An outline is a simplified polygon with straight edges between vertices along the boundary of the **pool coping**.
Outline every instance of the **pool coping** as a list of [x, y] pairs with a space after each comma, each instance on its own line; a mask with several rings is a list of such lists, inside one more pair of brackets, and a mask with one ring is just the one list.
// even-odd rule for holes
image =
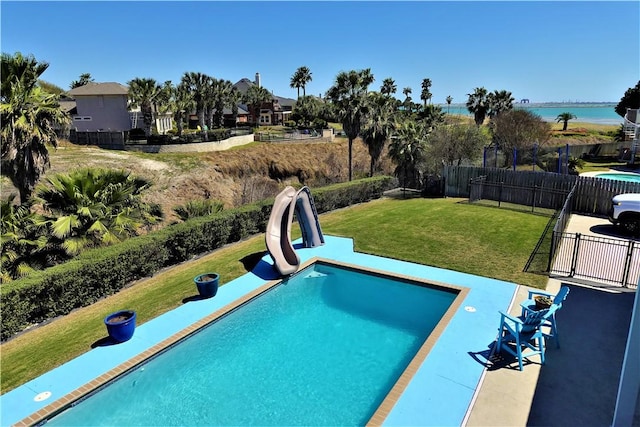
[[[391, 389], [395, 399], [383, 402], [369, 421], [369, 425], [428, 424], [460, 424], [466, 416], [486, 366], [474, 359], [470, 364], [471, 343], [465, 344], [466, 350], [461, 353], [460, 337], [465, 336], [465, 341], [475, 341], [473, 345], [483, 344], [481, 352], [494, 340], [497, 333], [498, 310], [507, 311], [518, 285], [493, 279], [354, 252], [352, 239], [327, 236], [325, 246], [307, 249], [297, 248], [305, 267], [319, 259], [360, 269], [426, 283], [437, 286], [441, 284], [448, 288], [467, 288], [463, 298], [456, 297], [457, 306], [447, 311], [448, 323], [438, 323], [440, 337], [426, 340], [424, 354], [415, 355], [410, 374], [403, 379], [401, 391]], [[0, 403], [3, 408], [2, 425], [34, 425], [51, 416], [52, 404], [61, 403], [54, 411], [58, 411], [72, 400], [76, 400], [98, 388], [111, 379], [107, 374], [119, 376], [135, 366], [136, 362], [150, 357], [166, 348], [176, 331], [167, 330], [166, 323], [180, 315], [169, 312], [140, 326], [134, 336], [138, 343], [123, 343], [106, 350], [123, 353], [121, 362], [109, 367], [95, 365], [102, 357], [91, 355], [106, 349], [94, 349], [63, 365], [1, 396]], [[193, 333], [227, 310], [229, 303], [235, 302], [240, 306], [281, 281], [273, 277], [272, 266], [267, 254], [253, 271], [231, 281], [220, 288], [218, 296], [200, 305], [185, 304], [174, 310], [184, 312], [191, 310], [193, 319], [181, 319], [189, 327], [176, 329], [182, 334], [174, 340], [179, 340]], [[51, 403], [25, 402], [27, 397], [36, 395], [45, 388], [47, 383], [54, 394], [64, 396]], [[69, 373], [83, 363], [95, 371], [90, 382]], [[161, 338], [149, 336], [151, 328], [160, 329], [163, 334]], [[439, 390], [425, 396], [426, 385]], [[442, 412], [444, 400], [450, 410]], [[153, 345], [147, 345], [150, 338], [157, 338]], [[473, 304], [478, 310], [466, 311]], [[35, 406], [40, 406], [36, 411], [29, 410]], [[463, 300], [467, 307], [461, 311]], [[477, 319], [466, 319], [474, 314]], [[386, 411], [378, 413], [384, 405]], [[448, 355], [452, 350], [456, 357]], [[76, 363], [76, 359], [88, 359]], [[461, 375], [467, 371], [472, 375]], [[439, 415], [434, 417], [430, 410]], [[173, 318], [163, 322], [166, 317]]]

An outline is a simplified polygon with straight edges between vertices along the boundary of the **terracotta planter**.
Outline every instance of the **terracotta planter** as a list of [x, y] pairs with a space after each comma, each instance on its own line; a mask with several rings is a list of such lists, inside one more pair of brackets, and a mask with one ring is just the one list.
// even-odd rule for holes
[[115, 312], [107, 316], [104, 320], [109, 336], [113, 341], [120, 343], [129, 340], [133, 335], [135, 330], [136, 312], [131, 310], [120, 310], [122, 311]]
[[547, 309], [552, 305], [552, 301], [550, 298], [541, 296], [536, 296], [534, 298], [536, 310], [540, 310]]
[[203, 298], [209, 298], [215, 296], [217, 292], [219, 283], [219, 274], [215, 273], [205, 273], [195, 277], [194, 281], [197, 287], [199, 295]]

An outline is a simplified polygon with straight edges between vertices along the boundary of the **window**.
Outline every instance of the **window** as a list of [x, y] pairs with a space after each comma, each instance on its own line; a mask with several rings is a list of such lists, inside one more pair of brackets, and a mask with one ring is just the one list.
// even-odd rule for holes
[[74, 116], [73, 119], [75, 121], [91, 121], [92, 119], [92, 117], [90, 116]]

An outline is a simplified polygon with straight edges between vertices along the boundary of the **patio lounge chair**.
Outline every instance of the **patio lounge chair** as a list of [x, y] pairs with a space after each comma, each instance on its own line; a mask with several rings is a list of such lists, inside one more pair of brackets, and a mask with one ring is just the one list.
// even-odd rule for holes
[[[563, 303], [566, 299], [570, 289], [568, 286], [562, 286], [559, 291], [555, 296], [547, 292], [536, 290], [529, 290], [528, 299], [521, 303], [522, 311], [521, 315], [525, 317], [529, 314], [536, 311], [536, 306], [534, 298], [539, 295], [543, 296], [547, 296], [553, 299], [553, 304], [558, 306], [556, 311], [562, 308]], [[551, 331], [545, 334], [545, 338], [552, 338], [555, 340], [557, 348], [560, 348], [558, 332], [556, 321], [556, 313], [554, 312], [553, 314], [543, 326], [548, 327]]]
[[506, 352], [512, 355], [518, 359], [519, 371], [523, 371], [523, 359], [536, 355], [540, 355], [541, 360], [541, 364], [545, 364], [545, 336], [542, 330], [542, 326], [555, 312], [559, 307], [554, 304], [548, 309], [539, 310], [530, 313], [526, 316], [514, 317], [501, 311], [501, 318], [496, 348], [498, 352]]

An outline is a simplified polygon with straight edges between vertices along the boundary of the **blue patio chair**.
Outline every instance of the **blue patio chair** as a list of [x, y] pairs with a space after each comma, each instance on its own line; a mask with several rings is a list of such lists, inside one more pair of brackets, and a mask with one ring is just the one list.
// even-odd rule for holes
[[525, 316], [515, 317], [500, 311], [501, 318], [497, 343], [497, 351], [509, 353], [518, 359], [519, 371], [523, 371], [523, 359], [527, 359], [535, 355], [539, 355], [541, 359], [541, 364], [545, 364], [545, 336], [542, 330], [542, 326], [557, 310], [558, 306], [552, 305], [549, 309], [545, 309], [532, 312]]
[[[536, 311], [535, 296], [541, 295], [542, 296], [546, 296], [552, 298], [553, 304], [558, 306], [556, 311], [562, 308], [563, 303], [566, 299], [570, 289], [568, 286], [562, 286], [559, 291], [555, 296], [552, 294], [544, 291], [534, 290], [529, 290], [528, 299], [520, 303], [522, 310], [521, 316], [526, 317], [531, 313]], [[558, 330], [556, 320], [556, 313], [554, 312], [553, 314], [543, 326], [548, 327], [551, 331], [545, 334], [545, 338], [553, 338], [556, 343], [556, 347], [560, 348]]]

